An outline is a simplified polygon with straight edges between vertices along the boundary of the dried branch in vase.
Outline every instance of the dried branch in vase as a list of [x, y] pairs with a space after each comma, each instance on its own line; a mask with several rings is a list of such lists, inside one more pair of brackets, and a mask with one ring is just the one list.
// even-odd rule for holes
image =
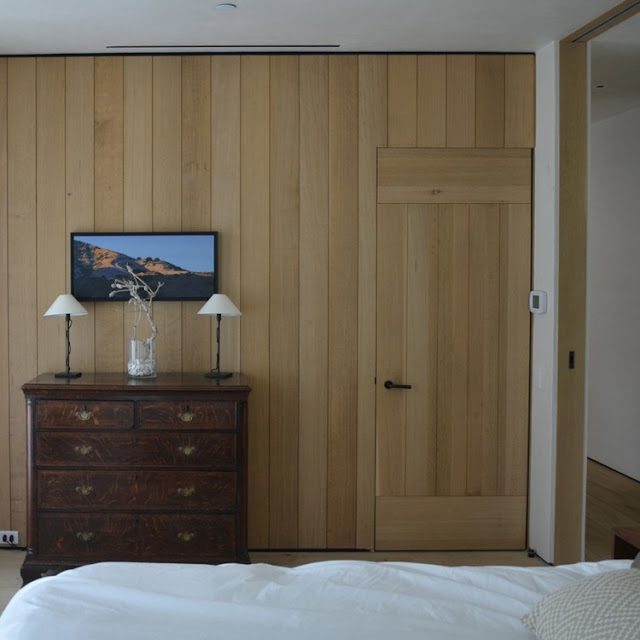
[[115, 278], [111, 286], [114, 291], [110, 292], [109, 297], [113, 297], [121, 293], [129, 293], [130, 298], [128, 303], [135, 305], [136, 313], [133, 326], [133, 339], [136, 339], [137, 328], [143, 313], [145, 314], [152, 333], [150, 339], [154, 339], [157, 335], [157, 326], [153, 320], [152, 309], [152, 301], [160, 288], [164, 283], [160, 282], [155, 289], [151, 288], [147, 283], [134, 272], [131, 266], [127, 263], [126, 270], [132, 278]]

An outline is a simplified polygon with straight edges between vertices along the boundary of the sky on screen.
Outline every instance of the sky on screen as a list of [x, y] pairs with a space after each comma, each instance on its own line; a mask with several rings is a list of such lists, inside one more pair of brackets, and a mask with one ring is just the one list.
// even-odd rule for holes
[[148, 257], [161, 259], [188, 270], [200, 272], [213, 272], [213, 252], [212, 247], [213, 239], [211, 235], [195, 235], [191, 236], [179, 235], [157, 235], [149, 236], [143, 235], [103, 236], [97, 235], [95, 236], [75, 236], [75, 239], [136, 258], [140, 257], [144, 258]]

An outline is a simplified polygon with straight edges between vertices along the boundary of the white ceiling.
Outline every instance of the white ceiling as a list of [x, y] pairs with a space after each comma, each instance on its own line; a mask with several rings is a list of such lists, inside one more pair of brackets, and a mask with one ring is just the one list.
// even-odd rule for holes
[[[228, 0], [238, 7], [226, 12], [215, 7], [225, 0], [0, 0], [0, 55], [216, 52], [374, 52], [378, 51], [451, 52], [534, 52], [550, 42], [559, 40], [618, 4], [620, 0]], [[603, 89], [593, 91], [592, 118], [599, 119], [640, 104], [640, 15], [592, 41], [594, 83], [607, 85]]]
[[101, 53], [205, 51], [393, 51], [499, 51], [532, 52], [549, 42], [560, 39], [617, 4], [620, 0], [229, 0], [238, 6], [234, 11], [222, 11], [215, 8], [222, 0], [0, 0], [0, 55], [27, 54], [97, 54]]

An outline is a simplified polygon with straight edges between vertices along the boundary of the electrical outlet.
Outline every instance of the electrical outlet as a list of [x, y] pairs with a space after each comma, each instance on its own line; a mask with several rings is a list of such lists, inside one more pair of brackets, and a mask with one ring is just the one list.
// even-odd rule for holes
[[18, 531], [0, 531], [0, 546], [18, 546], [19, 542], [19, 538]]

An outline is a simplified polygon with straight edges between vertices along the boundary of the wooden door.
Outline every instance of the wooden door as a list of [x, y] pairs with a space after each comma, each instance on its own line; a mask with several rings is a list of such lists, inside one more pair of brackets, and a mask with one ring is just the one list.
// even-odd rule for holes
[[[380, 149], [378, 163], [376, 504], [375, 545], [377, 549], [516, 549], [526, 546], [530, 318], [528, 308], [531, 253], [531, 157], [530, 150], [495, 149]], [[412, 388], [385, 388], [386, 380]]]

